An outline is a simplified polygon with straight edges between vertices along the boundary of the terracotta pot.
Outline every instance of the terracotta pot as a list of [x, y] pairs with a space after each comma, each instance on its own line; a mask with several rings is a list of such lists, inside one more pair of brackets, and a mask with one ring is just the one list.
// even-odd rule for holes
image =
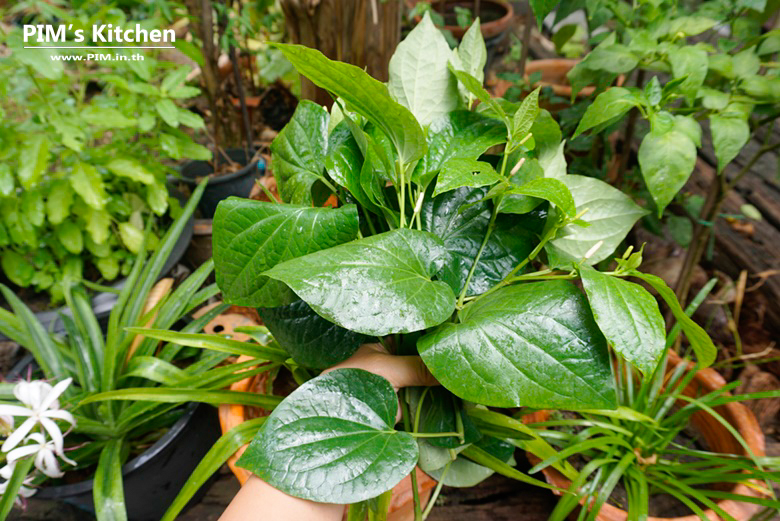
[[[490, 40], [505, 33], [509, 28], [514, 17], [514, 10], [511, 4], [504, 0], [480, 0], [480, 10], [483, 14], [481, 18], [484, 18], [484, 13], [490, 11], [502, 13], [497, 19], [491, 20], [480, 24], [482, 35], [485, 40]], [[474, 8], [474, 0], [446, 0], [445, 5], [445, 13], [441, 13], [441, 1], [434, 0], [432, 3], [433, 9], [443, 15], [449, 12], [454, 12], [454, 6], [468, 8], [473, 12]], [[467, 28], [463, 28], [458, 25], [446, 25], [440, 28], [451, 31], [454, 37], [460, 40], [466, 32]], [[417, 4], [419, 0], [408, 0], [406, 3], [407, 7], [411, 9]], [[421, 17], [416, 15], [415, 22], [419, 24]]]
[[[411, 484], [411, 479], [409, 475], [394, 487], [388, 517], [388, 521], [412, 521], [414, 517], [413, 491]], [[252, 418], [270, 415], [270, 411], [258, 408], [232, 404], [224, 404], [219, 406], [219, 420], [223, 434], [229, 430]], [[231, 309], [232, 312], [222, 314], [204, 328], [205, 333], [216, 332], [223, 334], [230, 334], [238, 340], [246, 340], [241, 335], [233, 333], [233, 327], [259, 324], [259, 319], [252, 320], [251, 315], [244, 313], [239, 313], [237, 309]], [[231, 385], [230, 390], [245, 392], [267, 392], [268, 380], [268, 373], [261, 374], [242, 380]], [[420, 499], [423, 508], [427, 504], [436, 482], [420, 470], [416, 469]], [[228, 461], [229, 467], [242, 485], [248, 480], [251, 474], [248, 470], [236, 466], [236, 462], [246, 449], [248, 445], [244, 445]], [[235, 363], [241, 363], [252, 358], [242, 355]]]
[[[739, 403], [731, 403], [715, 408], [740, 434], [756, 457], [763, 457], [765, 453], [765, 444], [764, 435], [753, 413], [745, 406]], [[733, 436], [712, 415], [700, 410], [691, 417], [692, 425], [705, 441], [710, 451], [732, 454], [745, 455], [745, 451]], [[688, 397], [707, 393], [723, 387], [727, 383], [723, 377], [712, 368], [699, 370], [684, 392]], [[722, 500], [717, 503], [719, 507], [739, 521], [748, 520], [762, 508], [758, 505], [730, 500]], [[628, 512], [605, 502], [597, 516], [598, 521], [626, 521]], [[548, 482], [562, 489], [568, 489], [572, 483], [554, 468], [548, 467], [542, 471]], [[730, 489], [731, 493], [748, 496], [761, 497], [758, 491], [743, 484], [738, 484]], [[546, 422], [550, 411], [538, 411], [523, 419], [528, 423]], [[648, 521], [699, 521], [697, 514], [673, 518], [648, 517]], [[670, 351], [669, 370], [681, 364], [681, 357]], [[708, 509], [704, 512], [709, 520], [716, 521], [722, 520], [713, 510]], [[528, 453], [529, 459], [534, 465], [541, 460]]]

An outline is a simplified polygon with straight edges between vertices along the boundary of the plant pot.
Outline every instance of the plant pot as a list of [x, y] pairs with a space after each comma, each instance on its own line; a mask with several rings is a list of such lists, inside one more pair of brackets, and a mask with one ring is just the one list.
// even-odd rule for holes
[[[190, 218], [174, 246], [160, 273], [161, 278], [168, 274], [181, 260], [193, 236], [194, 224], [194, 219]], [[107, 321], [111, 311], [118, 298], [118, 294], [106, 292], [96, 292], [92, 298], [92, 307], [96, 317], [100, 323]], [[47, 331], [60, 332], [64, 330], [64, 325], [60, 317], [61, 314], [72, 315], [66, 305], [59, 308], [36, 312], [35, 316]], [[125, 285], [126, 277], [113, 282], [110, 286], [118, 291]], [[184, 196], [174, 190], [172, 194], [184, 202]], [[1, 332], [0, 341], [8, 340]]]
[[[159, 521], [193, 471], [218, 438], [220, 434], [213, 407], [203, 404], [189, 404], [180, 419], [150, 448], [124, 465], [122, 469], [125, 499], [129, 521]], [[92, 479], [73, 484], [43, 488], [33, 497], [64, 502], [93, 513], [93, 482]], [[210, 483], [205, 483], [187, 506], [195, 505], [205, 493]]]
[[[388, 521], [412, 521], [414, 517], [413, 490], [411, 483], [411, 478], [408, 476], [393, 488], [393, 494], [389, 510]], [[219, 420], [223, 434], [235, 427], [252, 418], [269, 415], [270, 411], [262, 409], [232, 404], [224, 404], [219, 406]], [[232, 331], [236, 327], [259, 323], [258, 319], [253, 319], [242, 313], [233, 313], [227, 312], [216, 318], [204, 328], [204, 332], [209, 333], [229, 334], [233, 339], [242, 340], [242, 334]], [[233, 383], [230, 388], [232, 391], [249, 392], [264, 392], [268, 384], [268, 372]], [[437, 483], [419, 469], [415, 469], [418, 482], [418, 487], [420, 499], [423, 509]], [[247, 481], [252, 474], [247, 470], [236, 466], [236, 462], [246, 449], [247, 444], [230, 457], [228, 464], [231, 470], [242, 485]], [[239, 363], [252, 359], [242, 355], [235, 363]]]
[[[193, 189], [202, 178], [209, 176], [209, 180], [198, 207], [203, 217], [211, 219], [219, 202], [224, 199], [231, 196], [248, 197], [257, 178], [265, 174], [265, 162], [252, 161], [252, 157], [248, 157], [244, 149], [227, 149], [226, 154], [234, 162], [245, 165], [237, 171], [228, 174], [210, 177], [215, 172], [211, 161], [189, 161], [183, 165], [180, 172], [181, 176], [178, 180]], [[227, 162], [223, 156], [217, 155], [217, 166], [223, 165]]]
[[[508, 31], [514, 17], [514, 10], [511, 4], [504, 0], [480, 0], [480, 26], [483, 37], [486, 42], [497, 37], [502, 36]], [[472, 0], [444, 0], [444, 10], [442, 14], [442, 1], [431, 1], [433, 9], [444, 17], [445, 24], [441, 29], [449, 30], [458, 41], [462, 38], [468, 28], [463, 28], [454, 23], [455, 7], [469, 8], [473, 14], [475, 2]], [[406, 4], [409, 9], [413, 8], [420, 0], [407, 0]], [[416, 15], [415, 22], [419, 24], [421, 17]]]
[[[753, 413], [745, 405], [734, 402], [715, 408], [740, 434], [756, 457], [763, 457], [765, 453], [765, 444], [764, 435]], [[705, 441], [710, 450], [723, 453], [745, 455], [745, 451], [733, 436], [712, 415], [700, 410], [691, 417], [692, 425]], [[684, 392], [688, 397], [707, 393], [722, 387], [727, 383], [723, 377], [712, 368], [699, 370]], [[762, 508], [758, 505], [728, 500], [721, 500], [716, 504], [738, 521], [747, 521]], [[625, 521], [628, 515], [626, 511], [605, 502], [597, 516], [598, 521]], [[542, 470], [547, 482], [562, 489], [568, 489], [572, 483], [554, 468], [548, 467]], [[742, 483], [732, 487], [729, 491], [740, 495], [760, 497], [760, 493]], [[647, 521], [696, 521], [700, 519], [696, 514], [673, 518], [647, 517]], [[529, 423], [545, 422], [550, 411], [537, 411], [523, 419]], [[673, 369], [682, 362], [679, 356], [670, 351], [669, 362], [669, 369]], [[711, 521], [717, 521], [721, 518], [712, 509], [706, 509], [705, 514]], [[536, 464], [541, 460], [528, 453], [528, 457], [532, 464]], [[555, 495], [561, 495], [556, 490]]]

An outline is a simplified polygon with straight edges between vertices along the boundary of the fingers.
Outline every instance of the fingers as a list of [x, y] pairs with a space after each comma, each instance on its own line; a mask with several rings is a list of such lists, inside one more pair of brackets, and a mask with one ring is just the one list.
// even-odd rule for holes
[[378, 343], [362, 345], [356, 353], [346, 360], [322, 373], [343, 368], [356, 368], [365, 370], [386, 378], [396, 390], [400, 388], [414, 386], [431, 386], [440, 385], [427, 368], [419, 356], [397, 356], [391, 355]]

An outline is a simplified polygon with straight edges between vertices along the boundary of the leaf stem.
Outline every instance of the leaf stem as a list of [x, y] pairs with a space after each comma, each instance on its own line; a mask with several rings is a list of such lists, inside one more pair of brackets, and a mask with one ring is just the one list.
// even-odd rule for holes
[[[416, 473], [417, 470], [415, 465], [410, 475], [412, 488], [414, 509], [414, 521], [422, 521], [422, 514], [421, 510], [417, 476]], [[400, 400], [404, 427], [407, 432], [411, 429], [411, 423], [409, 407], [409, 388], [405, 388], [403, 391], [404, 395]], [[410, 433], [413, 436], [420, 436], [416, 433]]]
[[456, 432], [442, 432], [426, 433], [408, 432], [412, 437], [419, 438], [427, 438], [450, 437], [460, 437], [462, 433]]
[[[403, 165], [399, 158], [396, 162], [398, 168], [399, 174], [399, 186], [395, 188], [398, 194], [399, 200], [400, 223], [399, 228], [404, 228], [406, 223], [405, 212], [405, 195], [406, 191], [405, 180], [405, 173]], [[397, 191], [400, 186], [400, 192]]]
[[450, 468], [452, 461], [449, 461], [446, 465], [442, 474], [431, 496], [430, 497], [422, 516], [423, 521], [427, 519], [431, 512], [441, 491], [443, 486], [443, 482]]
[[495, 226], [499, 206], [502, 199], [500, 195], [497, 199], [492, 212], [485, 235], [467, 276], [466, 280], [457, 301], [457, 308], [462, 308], [469, 286], [481, 257]]

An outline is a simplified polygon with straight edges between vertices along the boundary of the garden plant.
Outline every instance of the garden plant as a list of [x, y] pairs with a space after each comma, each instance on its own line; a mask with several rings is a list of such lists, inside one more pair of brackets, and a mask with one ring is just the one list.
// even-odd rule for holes
[[[640, 417], [618, 394], [613, 358], [637, 381], [654, 382], [663, 374], [667, 345], [663, 319], [653, 296], [639, 282], [647, 284], [667, 302], [700, 367], [711, 364], [717, 353], [707, 334], [688, 317], [662, 279], [640, 272], [641, 254], [621, 245], [632, 225], [646, 213], [627, 196], [600, 180], [567, 174], [560, 131], [548, 112], [538, 109], [536, 90], [518, 105], [491, 99], [475, 77], [484, 65], [484, 47], [476, 22], [453, 52], [427, 16], [399, 46], [391, 62], [391, 80], [385, 86], [353, 66], [328, 60], [316, 51], [299, 46], [278, 46], [298, 70], [337, 99], [331, 112], [305, 101], [272, 145], [274, 169], [283, 203], [230, 199], [221, 203], [215, 216], [214, 248], [217, 282], [227, 302], [257, 308], [268, 329], [306, 376], [345, 359], [364, 342], [378, 341], [395, 354], [419, 354], [442, 387], [403, 389], [399, 413], [394, 391], [385, 379], [358, 369], [338, 369], [306, 381], [276, 407], [238, 463], [292, 496], [324, 502], [352, 504], [353, 520], [377, 506], [390, 489], [418, 465], [444, 485], [470, 486], [496, 472], [550, 489], [545, 482], [517, 471], [510, 462], [514, 446], [522, 447], [573, 479], [579, 474], [544, 438], [509, 414], [488, 408], [550, 408], [635, 421]], [[217, 449], [198, 471], [213, 471], [220, 460]], [[625, 249], [610, 269], [596, 269], [618, 249]], [[336, 208], [316, 206], [329, 197], [337, 197]], [[162, 332], [148, 332], [157, 338], [177, 338]], [[424, 515], [415, 495], [416, 519]]]
[[[218, 291], [215, 285], [203, 285], [214, 269], [211, 261], [201, 266], [171, 292], [161, 292], [156, 282], [166, 258], [195, 207], [206, 183], [198, 188], [149, 259], [141, 247], [107, 324], [101, 327], [92, 310], [86, 292], [72, 280], [65, 279], [64, 291], [68, 308], [62, 316], [66, 329], [61, 335], [47, 332], [28, 308], [8, 287], [0, 285], [0, 290], [14, 312], [0, 310], [0, 331], [32, 353], [37, 367], [29, 369], [32, 374], [46, 380], [3, 385], [1, 412], [7, 433], [0, 455], [4, 462], [2, 475], [6, 480], [0, 504], [0, 519], [6, 518], [20, 489], [23, 496], [32, 491], [22, 487], [50, 484], [64, 472], [80, 470], [94, 476], [93, 493], [97, 520], [126, 519], [124, 494], [122, 484], [122, 466], [129, 454], [136, 455], [182, 415], [182, 405], [189, 402], [228, 403], [233, 399], [271, 407], [277, 400], [245, 394], [236, 397], [221, 389], [246, 375], [238, 372], [249, 367], [249, 363], [218, 367], [230, 354], [213, 347], [209, 351], [185, 349], [180, 345], [145, 339], [134, 326], [166, 329], [175, 327], [184, 334], [197, 332], [228, 306], [221, 305], [188, 322], [182, 320]], [[271, 349], [263, 352], [263, 360], [273, 355]], [[141, 245], [151, 235], [148, 226]], [[59, 459], [67, 464], [58, 470]], [[106, 397], [123, 400], [107, 402]]]
[[[165, 67], [150, 56], [142, 61], [96, 61], [100, 67], [74, 60], [66, 62], [50, 59], [59, 50], [24, 51], [20, 27], [0, 36], [12, 52], [0, 60], [0, 150], [0, 265], [7, 279], [16, 286], [50, 294], [51, 303], [61, 304], [65, 297], [64, 280], [80, 282], [94, 289], [130, 273], [144, 236], [144, 223], [152, 222], [146, 243], [151, 250], [158, 247], [160, 238], [181, 209], [178, 200], [169, 193], [165, 178], [174, 172], [170, 165], [171, 160], [212, 158], [209, 150], [194, 142], [187, 130], [203, 128], [204, 122], [197, 114], [177, 106], [177, 101], [198, 95], [201, 90], [185, 84], [187, 67]], [[91, 48], [68, 53], [114, 55], [114, 51]], [[75, 16], [67, 20], [77, 27], [88, 27], [95, 19], [82, 20]]]

